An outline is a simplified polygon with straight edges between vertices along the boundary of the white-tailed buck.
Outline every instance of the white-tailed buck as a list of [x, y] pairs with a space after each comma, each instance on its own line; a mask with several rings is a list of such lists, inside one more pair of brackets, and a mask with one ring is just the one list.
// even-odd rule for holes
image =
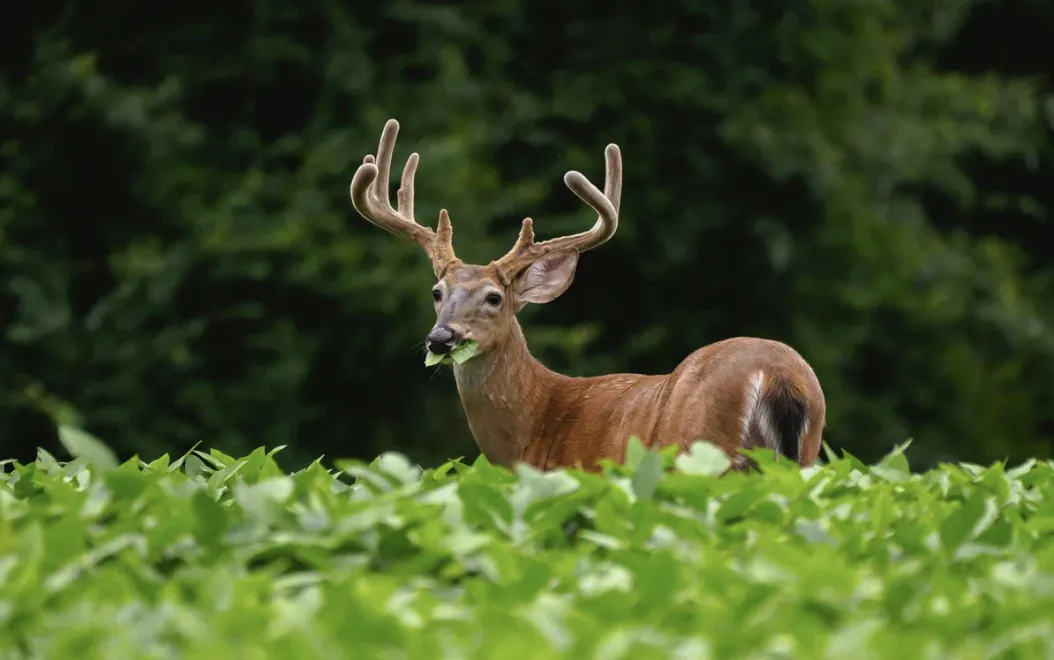
[[795, 350], [780, 342], [756, 338], [731, 338], [697, 349], [667, 375], [614, 374], [591, 377], [570, 377], [551, 371], [532, 357], [515, 314], [528, 303], [549, 303], [565, 292], [572, 282], [580, 254], [609, 240], [617, 230], [623, 167], [617, 145], [606, 147], [606, 180], [603, 194], [579, 172], [569, 171], [564, 183], [600, 216], [589, 231], [535, 243], [532, 219], [524, 219], [517, 241], [506, 255], [484, 266], [464, 263], [454, 255], [450, 215], [442, 209], [435, 231], [414, 221], [414, 179], [419, 154], [411, 154], [403, 172], [395, 210], [389, 199], [389, 172], [399, 124], [393, 119], [384, 126], [376, 158], [368, 154], [352, 179], [350, 190], [353, 207], [367, 220], [390, 232], [413, 240], [429, 255], [437, 281], [432, 290], [437, 321], [427, 336], [426, 348], [433, 354], [446, 355], [466, 342], [476, 341], [475, 357], [453, 367], [459, 394], [475, 441], [490, 462], [510, 467], [521, 460], [541, 470], [575, 466], [593, 470], [603, 458], [623, 462], [629, 438], [637, 435], [646, 446], [675, 444], [685, 449], [696, 440], [709, 440], [725, 449], [737, 470], [750, 465], [738, 448], [766, 447], [807, 467], [817, 459], [825, 422], [825, 398], [813, 369]]

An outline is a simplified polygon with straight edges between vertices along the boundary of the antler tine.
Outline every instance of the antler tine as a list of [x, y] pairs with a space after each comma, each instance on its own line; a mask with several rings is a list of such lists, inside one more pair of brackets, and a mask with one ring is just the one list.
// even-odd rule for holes
[[415, 152], [409, 156], [403, 171], [397, 196], [398, 210], [392, 208], [389, 196], [390, 167], [399, 126], [395, 119], [389, 119], [382, 132], [376, 157], [367, 154], [353, 177], [350, 187], [350, 194], [353, 206], [366, 220], [393, 234], [409, 238], [419, 245], [430, 256], [437, 277], [454, 257], [451, 241], [452, 232], [448, 218], [440, 218], [440, 236], [430, 228], [417, 224], [414, 215], [414, 180], [420, 156]]
[[605, 150], [605, 156], [606, 166], [604, 195], [610, 202], [616, 214], [615, 222], [617, 227], [617, 215], [620, 209], [620, 205], [622, 188], [622, 162], [620, 149], [616, 144], [612, 143], [607, 146]]
[[401, 178], [400, 187], [397, 193], [398, 214], [414, 220], [414, 180], [419, 160], [417, 152], [411, 154], [407, 161]]
[[617, 231], [622, 184], [622, 163], [620, 150], [616, 144], [609, 144], [605, 150], [606, 169], [604, 189], [603, 193], [582, 174], [573, 170], [566, 173], [564, 177], [565, 185], [583, 201], [599, 214], [593, 227], [586, 231], [537, 243], [534, 242], [533, 222], [530, 217], [523, 221], [520, 234], [512, 249], [495, 263], [502, 273], [507, 285], [511, 282], [511, 278], [540, 258], [554, 251], [573, 249], [583, 252], [595, 248], [610, 239]]

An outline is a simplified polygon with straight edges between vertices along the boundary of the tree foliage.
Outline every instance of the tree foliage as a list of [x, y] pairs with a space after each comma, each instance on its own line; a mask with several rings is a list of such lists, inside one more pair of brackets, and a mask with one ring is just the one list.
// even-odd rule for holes
[[37, 5], [10, 29], [14, 53], [0, 73], [3, 169], [0, 175], [0, 312], [3, 316], [0, 406], [4, 453], [49, 442], [55, 432], [40, 411], [111, 437], [120, 454], [185, 448], [200, 440], [237, 454], [260, 444], [288, 444], [294, 452], [370, 456], [393, 446], [422, 461], [474, 452], [449, 376], [422, 370], [419, 346], [431, 324], [430, 271], [418, 249], [369, 225], [350, 208], [347, 183], [390, 116], [403, 124], [394, 165], [418, 150], [417, 216], [425, 222], [450, 209], [459, 257], [484, 263], [509, 249], [523, 216], [533, 216], [540, 238], [581, 229], [592, 217], [560, 181], [568, 168], [602, 178], [604, 144], [618, 142], [626, 160], [622, 221], [613, 241], [583, 257], [574, 286], [560, 301], [523, 315], [534, 354], [568, 374], [668, 370], [697, 346], [732, 335], [760, 335], [789, 342], [815, 366], [829, 400], [829, 442], [870, 458], [913, 436], [921, 461], [1050, 454], [1054, 448], [1054, 298], [1051, 242], [1043, 232], [1052, 202], [1049, 84], [1037, 62], [1000, 55], [983, 25], [1054, 28], [1054, 12], [1043, 3], [800, 1], [763, 7], [712, 0], [682, 0], [663, 7], [627, 2], [543, 6], [510, 0], [451, 5], [415, 3], [259, 2], [223, 7], [197, 3], [157, 7], [67, 5], [59, 14]]

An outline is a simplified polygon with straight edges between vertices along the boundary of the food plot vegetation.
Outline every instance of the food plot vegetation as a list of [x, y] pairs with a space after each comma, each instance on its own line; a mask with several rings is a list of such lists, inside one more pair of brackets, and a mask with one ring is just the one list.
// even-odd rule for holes
[[646, 452], [633, 443], [625, 466], [607, 465], [603, 473], [510, 471], [479, 461], [422, 469], [393, 452], [368, 463], [335, 459], [285, 474], [264, 447], [238, 459], [214, 450], [119, 463], [103, 444], [72, 428], [61, 433], [75, 459], [66, 463], [41, 450], [33, 464], [5, 463], [0, 483], [0, 658], [559, 658], [854, 658], [1050, 658], [1054, 650], [1054, 463], [1033, 460], [1019, 466], [949, 465], [912, 475], [902, 447], [870, 467], [851, 456], [829, 456], [826, 466], [804, 469], [754, 453], [765, 474], [718, 476], [728, 461], [714, 446], [700, 443], [685, 455]]

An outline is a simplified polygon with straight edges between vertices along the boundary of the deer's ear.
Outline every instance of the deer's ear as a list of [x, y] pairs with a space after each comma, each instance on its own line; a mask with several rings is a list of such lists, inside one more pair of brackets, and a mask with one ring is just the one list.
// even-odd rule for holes
[[535, 262], [515, 280], [513, 287], [517, 301], [517, 309], [527, 303], [545, 304], [552, 301], [564, 293], [569, 287], [573, 280], [579, 256], [577, 249], [550, 253]]

